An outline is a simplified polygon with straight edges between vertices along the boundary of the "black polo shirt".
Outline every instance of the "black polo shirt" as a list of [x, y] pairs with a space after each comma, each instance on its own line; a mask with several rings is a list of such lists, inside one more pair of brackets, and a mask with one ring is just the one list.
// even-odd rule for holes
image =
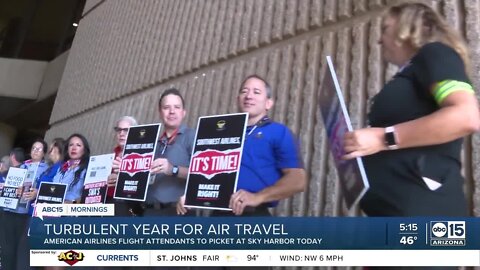
[[[463, 192], [463, 178], [461, 174], [461, 161], [460, 157], [462, 138], [451, 142], [437, 145], [380, 152], [376, 154], [364, 157], [364, 164], [371, 187], [361, 202], [361, 207], [368, 216], [463, 216], [467, 214], [465, 198]], [[373, 99], [368, 117], [369, 123], [372, 127], [386, 127], [419, 118], [432, 113], [440, 108], [434, 99], [431, 90], [436, 84], [445, 80], [454, 80], [470, 83], [466, 74], [464, 64], [462, 60], [455, 50], [439, 42], [425, 44], [412, 59], [408, 65], [395, 75]], [[435, 190], [430, 190], [422, 177], [431, 179], [440, 183], [441, 187]]]

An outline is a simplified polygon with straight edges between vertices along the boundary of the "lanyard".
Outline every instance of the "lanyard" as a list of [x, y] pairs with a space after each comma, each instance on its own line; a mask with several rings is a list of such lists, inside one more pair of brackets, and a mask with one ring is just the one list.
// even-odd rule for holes
[[249, 126], [246, 131], [247, 133], [246, 137], [250, 136], [257, 127], [261, 127], [265, 125], [270, 123], [271, 121], [271, 119], [267, 116], [265, 116], [257, 122], [254, 126]]
[[169, 145], [174, 143], [172, 142], [174, 142], [179, 130], [179, 128], [177, 128], [172, 134], [169, 138], [165, 130], [160, 139], [163, 142], [167, 142], [165, 143]]
[[169, 145], [173, 144], [175, 140], [177, 135], [178, 135], [179, 128], [177, 128], [172, 134], [169, 138], [165, 130], [160, 139], [160, 141], [163, 145], [163, 150], [162, 148], [161, 155], [163, 155], [164, 154], [168, 146]]

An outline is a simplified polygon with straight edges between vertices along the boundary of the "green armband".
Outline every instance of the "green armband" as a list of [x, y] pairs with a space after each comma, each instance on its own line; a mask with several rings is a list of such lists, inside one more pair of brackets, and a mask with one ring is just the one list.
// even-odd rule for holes
[[468, 83], [460, 81], [452, 80], [446, 80], [441, 82], [436, 85], [433, 92], [434, 98], [436, 100], [437, 104], [439, 104], [450, 94], [454, 92], [461, 91], [465, 91], [470, 92], [474, 94], [474, 91], [472, 86]]

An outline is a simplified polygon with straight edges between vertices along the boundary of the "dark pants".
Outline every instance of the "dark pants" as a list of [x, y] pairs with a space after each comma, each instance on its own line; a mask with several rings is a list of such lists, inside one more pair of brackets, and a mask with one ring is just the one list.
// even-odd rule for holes
[[19, 270], [35, 269], [32, 267], [30, 267], [30, 247], [27, 234], [28, 234], [29, 226], [31, 218], [32, 217], [28, 216], [27, 219], [24, 229], [24, 231], [18, 240], [17, 262], [16, 268]]
[[157, 216], [177, 216], [176, 209], [176, 202], [172, 202], [170, 203], [164, 203], [144, 204], [143, 206], [144, 210], [143, 215], [148, 217]]
[[[3, 211], [2, 219], [2, 230], [0, 233], [2, 234], [0, 246], [2, 247], [1, 256], [2, 269], [9, 269], [13, 270], [17, 269], [17, 257], [19, 257], [19, 244], [22, 237], [26, 236], [26, 232], [27, 222], [30, 215], [24, 214], [19, 214], [6, 211]], [[27, 260], [29, 265], [29, 255], [27, 258], [22, 259]], [[28, 249], [28, 242], [26, 246]]]
[[143, 208], [142, 208], [140, 203], [139, 202], [114, 199], [110, 197], [107, 197], [106, 202], [106, 203], [115, 205], [115, 216], [118, 217], [139, 216], [143, 216]]

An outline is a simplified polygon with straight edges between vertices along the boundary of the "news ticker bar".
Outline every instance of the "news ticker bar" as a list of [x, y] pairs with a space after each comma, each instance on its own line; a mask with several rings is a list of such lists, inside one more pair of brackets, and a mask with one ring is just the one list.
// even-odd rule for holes
[[480, 219], [471, 218], [450, 220], [439, 218], [271, 218], [214, 218], [160, 217], [136, 218], [87, 217], [63, 217], [59, 218], [33, 218], [30, 228], [30, 248], [36, 250], [109, 250], [113, 247], [117, 250], [284, 250], [389, 250], [393, 249], [470, 250], [480, 250]]
[[36, 250], [30, 250], [30, 266], [65, 266], [69, 265], [82, 266], [206, 266], [480, 266], [480, 250], [329, 250], [292, 250], [288, 251], [272, 250], [213, 250], [209, 251], [189, 250], [172, 250], [166, 251], [154, 250]]

